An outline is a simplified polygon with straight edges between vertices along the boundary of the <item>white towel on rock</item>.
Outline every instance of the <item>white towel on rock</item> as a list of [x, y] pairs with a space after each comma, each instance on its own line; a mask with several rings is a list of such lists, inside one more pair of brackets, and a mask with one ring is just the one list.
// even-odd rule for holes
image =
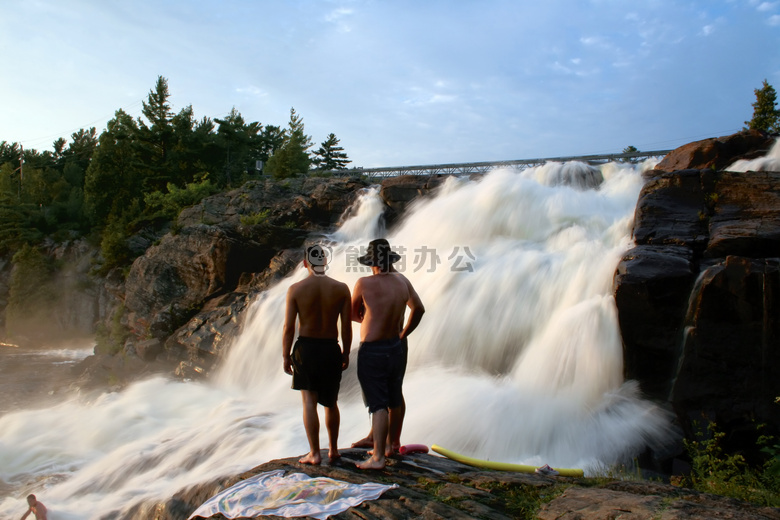
[[197, 517], [207, 518], [219, 513], [227, 518], [254, 517], [262, 515], [275, 515], [288, 518], [307, 516], [322, 520], [359, 504], [366, 500], [373, 500], [389, 489], [397, 488], [397, 484], [385, 485], [376, 483], [354, 484], [323, 477], [313, 478], [301, 473], [296, 473], [285, 476], [282, 469], [256, 475], [242, 481], [214, 496], [198, 508], [189, 518], [193, 519]]

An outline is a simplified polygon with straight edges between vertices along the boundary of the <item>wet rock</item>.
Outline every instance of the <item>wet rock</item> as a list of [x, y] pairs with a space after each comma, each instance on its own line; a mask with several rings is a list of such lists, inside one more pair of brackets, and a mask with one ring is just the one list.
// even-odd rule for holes
[[[541, 476], [536, 474], [483, 470], [430, 454], [419, 454], [389, 458], [387, 467], [380, 471], [365, 471], [357, 469], [354, 463], [366, 458], [366, 451], [359, 449], [342, 450], [342, 459], [332, 465], [311, 466], [299, 464], [296, 457], [270, 461], [247, 472], [192, 486], [159, 503], [138, 504], [125, 519], [183, 520], [187, 518], [201, 505], [213, 496], [242, 480], [260, 473], [281, 469], [287, 474], [304, 473], [312, 477], [326, 477], [356, 484], [375, 482], [398, 485], [375, 500], [366, 502], [331, 517], [338, 520], [399, 518], [505, 520], [511, 518], [520, 518], [600, 520], [607, 518], [660, 518], [700, 520], [715, 518], [780, 519], [780, 509], [759, 507], [740, 501], [719, 497], [655, 482], [616, 481], [599, 483], [586, 479]], [[278, 518], [271, 516], [258, 516], [257, 518]]]
[[[735, 172], [694, 169], [664, 172], [662, 167], [648, 173], [638, 201], [634, 225], [635, 247], [625, 254], [616, 270], [615, 295], [624, 347], [626, 378], [639, 380], [642, 390], [651, 398], [671, 405], [688, 437], [712, 419], [727, 435], [736, 450], [755, 451], [755, 423], [766, 423], [770, 434], [780, 434], [780, 416], [773, 401], [780, 392], [780, 345], [778, 316], [780, 290], [777, 274], [780, 250], [780, 172]], [[732, 163], [737, 154], [759, 152], [770, 146], [761, 135], [749, 132], [708, 143], [704, 148], [688, 145], [668, 155], [664, 162], [687, 168]], [[688, 162], [667, 160], [672, 156], [689, 158]]]
[[436, 189], [444, 182], [447, 176], [441, 175], [424, 176], [420, 175], [401, 175], [394, 177], [390, 177], [383, 180], [380, 195], [389, 208], [387, 215], [387, 220], [389, 225], [394, 224], [407, 208], [411, 202], [419, 198], [433, 194]]

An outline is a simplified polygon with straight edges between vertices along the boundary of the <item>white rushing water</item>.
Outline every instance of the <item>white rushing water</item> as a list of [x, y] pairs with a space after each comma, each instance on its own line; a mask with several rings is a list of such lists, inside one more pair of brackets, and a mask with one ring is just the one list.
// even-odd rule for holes
[[[329, 275], [352, 286], [363, 273], [355, 258], [368, 241], [384, 234], [404, 258], [397, 266], [414, 284], [428, 311], [409, 341], [410, 357], [404, 389], [408, 408], [402, 436], [403, 443], [437, 444], [481, 458], [587, 469], [619, 462], [637, 454], [648, 444], [663, 443], [669, 436], [669, 417], [641, 397], [636, 384], [622, 380], [622, 350], [611, 283], [620, 256], [631, 246], [630, 233], [634, 209], [642, 183], [639, 166], [608, 164], [600, 168], [605, 182], [596, 190], [561, 185], [572, 166], [550, 164], [521, 172], [495, 171], [478, 181], [450, 178], [436, 197], [417, 202], [400, 225], [385, 234], [380, 218], [382, 205], [375, 190], [366, 190], [351, 216], [331, 238], [332, 254]], [[164, 500], [187, 486], [246, 470], [272, 459], [303, 455], [308, 449], [302, 423], [300, 394], [290, 389], [290, 377], [282, 372], [281, 343], [284, 299], [288, 286], [306, 275], [302, 267], [280, 283], [262, 294], [247, 312], [244, 330], [215, 379], [209, 383], [177, 382], [158, 377], [91, 399], [75, 399], [44, 409], [15, 412], [0, 417], [0, 493], [0, 516], [17, 516], [24, 512], [24, 496], [32, 491], [50, 509], [50, 520], [96, 518], [125, 510], [142, 501]], [[340, 446], [344, 447], [368, 433], [369, 423], [355, 375], [357, 338], [351, 364], [342, 381]], [[321, 432], [322, 446], [327, 446], [324, 426]]]
[[780, 171], [780, 139], [777, 139], [766, 156], [761, 157], [749, 160], [744, 159], [738, 160], [731, 164], [726, 170], [737, 172], [760, 171]]

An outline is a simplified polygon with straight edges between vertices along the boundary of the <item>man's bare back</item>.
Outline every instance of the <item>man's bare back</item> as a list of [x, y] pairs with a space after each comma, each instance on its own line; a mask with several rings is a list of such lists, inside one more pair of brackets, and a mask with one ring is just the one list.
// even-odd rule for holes
[[361, 342], [374, 341], [386, 339], [398, 338], [402, 332], [405, 312], [411, 297], [407, 284], [398, 276], [390, 271], [359, 279], [354, 290], [356, 296], [353, 300], [359, 302], [353, 309], [353, 315], [358, 317], [361, 324]]
[[323, 275], [324, 276], [309, 276], [303, 280], [292, 285], [289, 290], [288, 295], [293, 301], [300, 321], [299, 326], [299, 335], [309, 337], [338, 339], [338, 319], [346, 304], [350, 301], [350, 293], [347, 285]]

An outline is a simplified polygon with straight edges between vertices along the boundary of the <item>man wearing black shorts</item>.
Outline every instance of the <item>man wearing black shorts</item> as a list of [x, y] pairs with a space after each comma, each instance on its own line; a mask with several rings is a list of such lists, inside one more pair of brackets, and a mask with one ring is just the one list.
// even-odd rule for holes
[[[358, 279], [354, 289], [352, 299], [352, 319], [361, 323], [361, 341], [358, 356], [358, 376], [366, 403], [372, 416], [373, 451], [370, 458], [357, 465], [361, 469], [384, 469], [387, 447], [388, 432], [395, 429], [400, 437], [400, 424], [394, 425], [389, 424], [390, 410], [397, 416], [402, 416], [403, 402], [402, 386], [407, 360], [406, 338], [419, 324], [424, 312], [424, 307], [419, 297], [405, 278], [392, 270], [392, 264], [401, 257], [392, 251], [386, 239], [377, 239], [369, 243], [367, 254], [358, 259], [360, 263], [371, 267], [373, 275]], [[404, 326], [404, 317], [407, 306], [411, 312]], [[392, 443], [396, 435], [390, 435]]]
[[[325, 421], [329, 439], [329, 458], [332, 462], [340, 457], [337, 444], [340, 422], [340, 414], [337, 401], [342, 371], [348, 367], [352, 337], [351, 320], [351, 296], [347, 285], [326, 276], [327, 262], [325, 248], [319, 245], [307, 247], [304, 262], [309, 274], [305, 279], [292, 285], [287, 293], [283, 339], [283, 368], [286, 373], [293, 375], [292, 388], [301, 391], [303, 403], [303, 419], [310, 451], [298, 461], [305, 464], [320, 464], [322, 459], [320, 452], [318, 403], [325, 407]], [[298, 326], [298, 339], [293, 347], [297, 320], [301, 320]], [[342, 348], [338, 345], [339, 325], [341, 330]]]

